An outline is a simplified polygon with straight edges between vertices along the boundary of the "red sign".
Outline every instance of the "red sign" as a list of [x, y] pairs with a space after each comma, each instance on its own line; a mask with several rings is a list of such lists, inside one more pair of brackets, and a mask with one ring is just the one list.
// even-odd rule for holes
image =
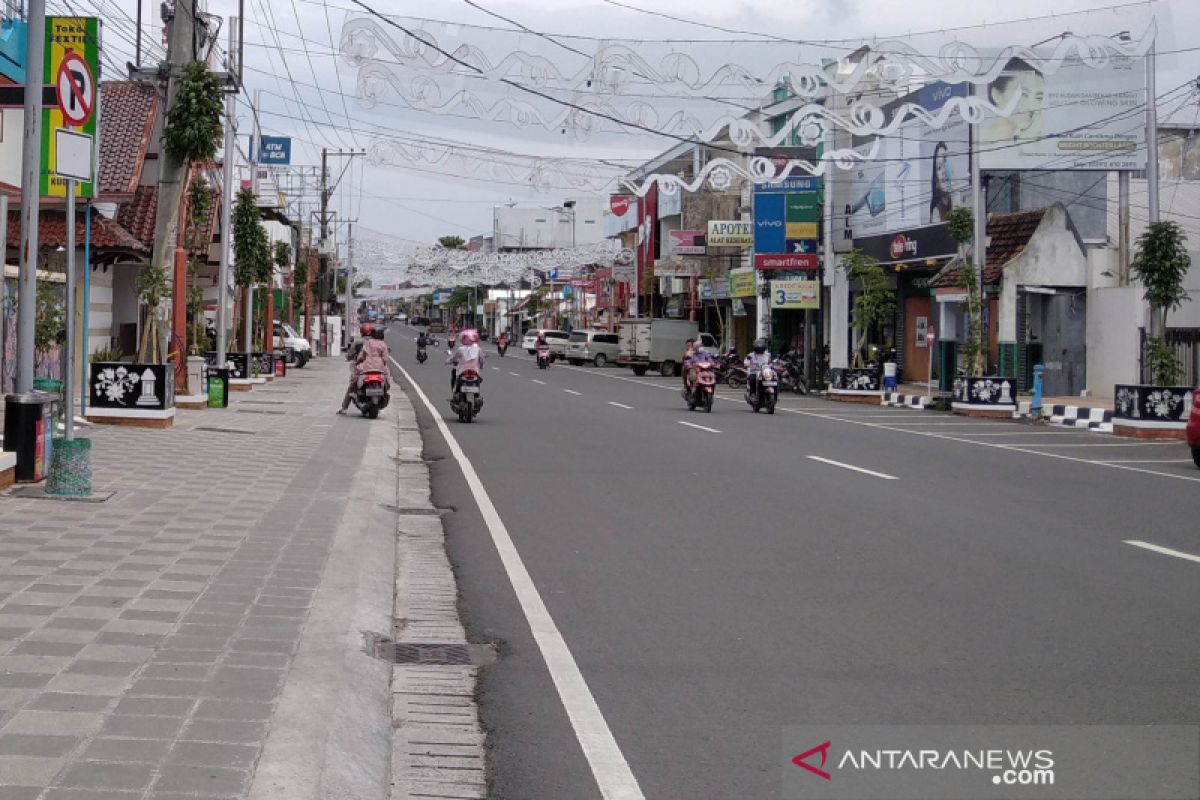
[[88, 122], [91, 117], [95, 104], [95, 86], [89, 65], [78, 53], [67, 51], [60, 64], [56, 79], [58, 105], [64, 117], [64, 121], [73, 126], [82, 126]]
[[706, 236], [706, 231], [700, 230], [673, 230], [669, 232], [672, 242], [671, 252], [677, 255], [704, 255], [707, 249], [703, 243]]
[[904, 234], [897, 234], [893, 239], [890, 245], [889, 251], [892, 258], [897, 260], [905, 258], [917, 256], [918, 246], [918, 241], [914, 238], [910, 238]]
[[755, 254], [755, 267], [760, 270], [794, 270], [817, 269], [819, 264], [819, 258], [817, 254], [760, 254]]
[[632, 196], [626, 195], [614, 195], [610, 197], [610, 208], [613, 214], [620, 217], [624, 216], [628, 211], [633, 200]]

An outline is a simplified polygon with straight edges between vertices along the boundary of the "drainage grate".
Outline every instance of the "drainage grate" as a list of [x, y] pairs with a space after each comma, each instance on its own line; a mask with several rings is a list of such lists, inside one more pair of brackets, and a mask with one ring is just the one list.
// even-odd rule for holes
[[388, 504], [380, 504], [380, 507], [390, 512], [402, 515], [424, 515], [435, 516], [447, 513], [453, 509], [434, 508], [426, 507], [400, 507]]
[[276, 405], [282, 405], [287, 403], [289, 401], [275, 400], [242, 400], [242, 404], [253, 404]]
[[397, 664], [440, 666], [482, 666], [494, 663], [497, 657], [496, 647], [489, 644], [404, 643], [399, 643], [372, 633], [364, 634], [367, 652], [373, 657]]
[[254, 435], [254, 431], [205, 426], [198, 426], [193, 429], [199, 431], [233, 434]]

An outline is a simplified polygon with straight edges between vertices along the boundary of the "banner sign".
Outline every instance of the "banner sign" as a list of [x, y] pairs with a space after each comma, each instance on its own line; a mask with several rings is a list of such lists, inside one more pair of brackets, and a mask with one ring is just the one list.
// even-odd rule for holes
[[259, 164], [278, 165], [290, 165], [291, 147], [291, 138], [280, 136], [262, 136], [257, 160]]
[[757, 296], [757, 276], [754, 270], [735, 270], [730, 272], [728, 278], [730, 295], [735, 298], [751, 298]]
[[728, 281], [724, 276], [720, 278], [702, 279], [699, 282], [698, 292], [701, 300], [715, 300], [728, 299], [730, 295]]
[[671, 230], [669, 234], [669, 252], [676, 255], [704, 255], [706, 251], [705, 230]]
[[[65, 197], [67, 178], [55, 173], [54, 167], [58, 162], [56, 130], [65, 129], [91, 136], [94, 143], [98, 130], [100, 23], [96, 17], [74, 17], [48, 16], [46, 20], [45, 53], [43, 68], [43, 83], [55, 87], [56, 103], [44, 105], [42, 112], [40, 195], [46, 197]], [[76, 182], [76, 197], [91, 198], [96, 197], [96, 185], [94, 180]]]
[[945, 224], [935, 224], [905, 231], [855, 239], [856, 248], [882, 263], [901, 263], [954, 256], [957, 251], [957, 245], [951, 237]]
[[748, 247], [754, 244], [754, 227], [751, 221], [708, 221], [706, 242], [708, 246]]
[[1016, 112], [1007, 117], [992, 117], [979, 124], [981, 167], [986, 170], [1143, 170], [1146, 163], [1145, 126], [1138, 123], [1144, 118], [1145, 92], [1145, 59], [1114, 55], [1106, 69], [1095, 69], [1078, 60], [1066, 60], [1054, 74], [1045, 74], [1024, 59], [1011, 57], [997, 79], [980, 92], [991, 102], [1003, 107], [1018, 97]]
[[820, 285], [818, 281], [812, 280], [773, 280], [770, 284], [770, 290], [771, 308], [776, 309], [820, 309]]
[[432, 300], [435, 305], [443, 305], [450, 301], [453, 290], [448, 288], [443, 289], [435, 289], [432, 295]]
[[767, 254], [755, 253], [755, 268], [761, 270], [816, 270], [819, 265], [819, 257], [816, 253], [791, 255], [787, 254]]
[[817, 251], [821, 208], [821, 182], [815, 178], [785, 180], [780, 184], [756, 184], [754, 196], [755, 229], [754, 246], [756, 257], [761, 254], [815, 255]]
[[653, 267], [653, 275], [656, 277], [694, 277], [699, 275], [701, 271], [701, 266], [675, 261], [669, 261], [655, 260]]

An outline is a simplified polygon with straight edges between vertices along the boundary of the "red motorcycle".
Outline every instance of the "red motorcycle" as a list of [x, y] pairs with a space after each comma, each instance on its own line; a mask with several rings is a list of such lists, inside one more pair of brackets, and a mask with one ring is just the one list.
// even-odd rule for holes
[[701, 408], [707, 413], [711, 413], [715, 394], [716, 380], [713, 361], [709, 358], [693, 359], [687, 368], [691, 374], [690, 385], [685, 387], [683, 394], [689, 411]]
[[501, 334], [497, 341], [497, 350], [500, 357], [504, 357], [509, 345], [509, 339], [507, 334]]
[[377, 418], [380, 411], [388, 405], [390, 398], [387, 386], [386, 375], [380, 371], [367, 371], [359, 374], [357, 384], [357, 390], [352, 396], [352, 400], [361, 413], [368, 418], [373, 419]]

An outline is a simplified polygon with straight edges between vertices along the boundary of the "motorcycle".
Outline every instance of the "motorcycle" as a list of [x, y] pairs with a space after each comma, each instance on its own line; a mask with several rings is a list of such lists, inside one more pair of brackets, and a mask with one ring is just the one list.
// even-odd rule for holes
[[475, 370], [469, 369], [457, 374], [456, 387], [451, 400], [451, 408], [456, 414], [460, 421], [470, 423], [479, 412], [483, 404], [483, 400], [481, 392], [481, 376]]
[[789, 354], [775, 359], [774, 366], [778, 374], [779, 385], [781, 389], [792, 391], [797, 394], [808, 394], [807, 383], [804, 376], [803, 358], [795, 354]]
[[359, 374], [357, 380], [357, 388], [351, 399], [364, 416], [370, 419], [374, 419], [378, 417], [380, 411], [389, 404], [390, 398], [387, 386], [386, 375], [380, 371], [367, 371]]
[[508, 336], [502, 335], [497, 341], [497, 350], [500, 357], [504, 357], [509, 345]]
[[777, 400], [778, 382], [778, 377], [774, 368], [770, 366], [763, 366], [757, 373], [752, 389], [749, 383], [743, 396], [756, 414], [762, 408], [766, 408], [768, 414], [774, 414]]
[[688, 369], [694, 372], [690, 387], [684, 386], [683, 395], [689, 411], [701, 408], [707, 413], [711, 413], [715, 393], [716, 379], [714, 371], [714, 363], [710, 360], [694, 361], [689, 365]]
[[547, 369], [552, 361], [552, 355], [549, 347], [547, 346], [537, 348], [536, 353], [536, 362], [539, 369]]
[[418, 344], [416, 356], [419, 363], [423, 363], [427, 360], [428, 356], [426, 351], [427, 345]]

